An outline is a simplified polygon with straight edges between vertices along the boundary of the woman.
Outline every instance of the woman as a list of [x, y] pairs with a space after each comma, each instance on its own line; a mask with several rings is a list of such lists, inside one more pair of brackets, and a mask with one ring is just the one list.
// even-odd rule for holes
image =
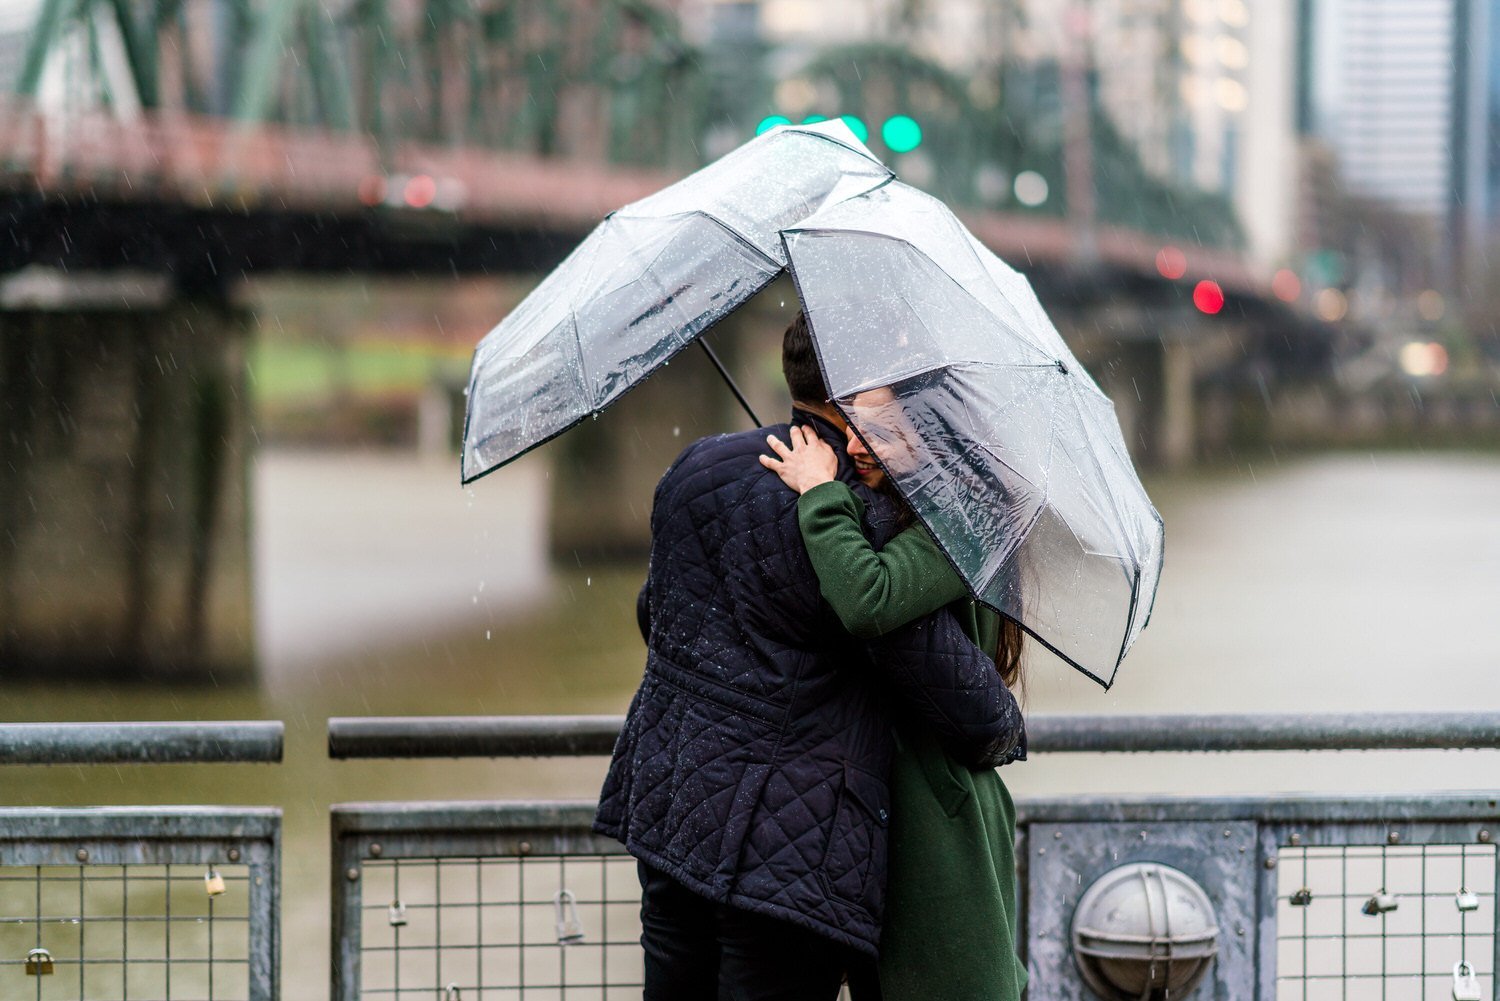
[[[923, 999], [1009, 1001], [1019, 1000], [1028, 975], [1016, 952], [1015, 806], [995, 769], [971, 770], [952, 758], [924, 728], [906, 725], [898, 730], [890, 784], [892, 799], [886, 908], [879, 964], [880, 991], [888, 1001]], [[761, 457], [798, 495], [799, 524], [824, 597], [853, 635], [867, 637], [882, 634], [949, 604], [972, 641], [993, 654], [1004, 681], [1014, 689], [1020, 680], [1022, 635], [1015, 623], [972, 601], [964, 584], [925, 529], [906, 511], [907, 526], [878, 553], [862, 533], [863, 502], [835, 477], [838, 457], [819, 439], [794, 426], [787, 445], [772, 437], [767, 440], [777, 458]], [[893, 494], [884, 471], [851, 427], [846, 451], [864, 485]], [[855, 399], [856, 407], [889, 401]]]

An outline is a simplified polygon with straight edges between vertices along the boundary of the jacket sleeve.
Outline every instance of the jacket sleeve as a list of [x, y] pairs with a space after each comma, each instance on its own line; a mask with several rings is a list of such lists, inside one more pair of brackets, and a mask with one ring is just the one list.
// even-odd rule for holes
[[819, 580], [821, 593], [850, 634], [864, 639], [878, 637], [968, 595], [968, 590], [924, 527], [915, 524], [900, 532], [878, 551], [866, 537], [860, 524], [864, 506], [848, 485], [833, 480], [806, 491], [797, 501], [799, 528]]
[[929, 728], [948, 752], [970, 767], [994, 767], [1025, 757], [1024, 719], [1015, 697], [1001, 679], [993, 660], [968, 639], [951, 611], [942, 609], [866, 644], [876, 670], [887, 679], [898, 712]]

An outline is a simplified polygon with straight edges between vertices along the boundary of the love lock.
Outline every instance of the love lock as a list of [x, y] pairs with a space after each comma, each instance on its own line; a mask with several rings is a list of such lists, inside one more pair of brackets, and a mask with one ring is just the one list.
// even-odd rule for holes
[[1396, 896], [1388, 893], [1382, 888], [1379, 892], [1366, 901], [1362, 908], [1362, 912], [1367, 915], [1376, 916], [1395, 910], [1399, 907], [1399, 901]]
[[226, 885], [223, 876], [215, 869], [210, 867], [205, 876], [205, 889], [208, 896], [212, 897], [224, 894], [226, 890]]
[[578, 913], [575, 896], [569, 889], [563, 889], [558, 891], [554, 898], [557, 938], [560, 945], [575, 944], [584, 940], [585, 935], [582, 923]]
[[401, 927], [407, 925], [408, 922], [406, 905], [401, 900], [393, 900], [390, 904], [388, 910], [388, 922], [391, 927]]
[[1483, 996], [1477, 976], [1471, 964], [1462, 960], [1455, 964], [1453, 975], [1453, 987], [1452, 994], [1454, 1001], [1482, 1001]]
[[1312, 902], [1313, 896], [1310, 888], [1302, 887], [1292, 894], [1289, 901], [1292, 906], [1303, 907], [1307, 906]]
[[1461, 912], [1469, 912], [1476, 911], [1479, 907], [1480, 902], [1478, 896], [1474, 893], [1466, 889], [1462, 889], [1455, 897], [1456, 908]]
[[54, 974], [54, 963], [53, 958], [48, 950], [44, 948], [35, 948], [28, 952], [25, 962], [25, 975], [35, 976], [50, 975]]

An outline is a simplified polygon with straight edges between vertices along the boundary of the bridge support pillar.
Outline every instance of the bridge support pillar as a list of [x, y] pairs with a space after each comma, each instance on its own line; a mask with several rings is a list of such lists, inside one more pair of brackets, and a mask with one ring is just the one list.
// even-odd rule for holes
[[222, 683], [251, 677], [254, 663], [247, 488], [249, 412], [245, 394], [244, 319], [219, 299], [176, 299], [163, 289], [152, 295], [130, 280], [50, 278], [38, 289], [16, 286], [21, 275], [0, 283], [0, 677], [39, 673]]
[[1112, 399], [1124, 438], [1134, 460], [1141, 466], [1156, 469], [1177, 469], [1193, 463], [1198, 451], [1199, 421], [1196, 381], [1204, 345], [1196, 341], [1142, 329], [1136, 336], [1093, 337], [1075, 328], [1069, 343], [1094, 374], [1102, 389]]
[[1193, 462], [1196, 450], [1196, 426], [1194, 392], [1195, 367], [1192, 347], [1184, 342], [1168, 340], [1162, 344], [1162, 392], [1157, 444], [1159, 464], [1168, 469], [1181, 468]]
[[[680, 452], [701, 435], [746, 430], [753, 426], [707, 358], [695, 344], [613, 406], [598, 422], [587, 421], [548, 447], [555, 458], [551, 515], [553, 553], [564, 566], [588, 556], [639, 554], [650, 548], [649, 517], [657, 481]], [[706, 336], [762, 420], [772, 425], [788, 420], [790, 409], [780, 364], [783, 331], [796, 310], [795, 292], [788, 279], [783, 277], [715, 326]]]

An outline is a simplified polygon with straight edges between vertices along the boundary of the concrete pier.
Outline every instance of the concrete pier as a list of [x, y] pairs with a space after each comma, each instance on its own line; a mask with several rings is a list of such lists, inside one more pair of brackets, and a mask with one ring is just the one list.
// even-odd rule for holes
[[0, 674], [8, 678], [36, 673], [222, 682], [249, 678], [254, 668], [246, 462], [250, 434], [242, 318], [216, 298], [180, 298], [161, 284], [113, 277], [73, 280], [22, 274], [0, 284]]

